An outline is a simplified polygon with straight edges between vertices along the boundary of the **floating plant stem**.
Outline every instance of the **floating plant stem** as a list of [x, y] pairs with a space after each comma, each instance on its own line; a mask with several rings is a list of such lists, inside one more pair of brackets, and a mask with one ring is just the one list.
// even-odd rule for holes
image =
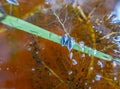
[[64, 83], [64, 82], [56, 73], [43, 62], [41, 63], [54, 75], [62, 82], [60, 83]]
[[120, 32], [112, 32], [108, 34], [99, 39], [100, 40], [102, 40], [106, 38], [111, 36], [112, 35], [118, 34]]
[[[75, 43], [74, 48], [75, 49], [79, 51], [83, 52], [92, 56], [102, 59], [109, 61], [113, 60], [112, 59], [112, 56], [109, 55], [96, 50], [95, 48], [95, 50], [86, 46], [79, 47], [81, 46], [77, 43]], [[84, 50], [83, 51], [83, 49], [84, 49]]]
[[[7, 25], [18, 29], [29, 33], [32, 34], [34, 34], [35, 35], [43, 38], [54, 42], [60, 44], [61, 44], [61, 39], [62, 37], [58, 35], [48, 31], [40, 27], [34, 25], [18, 18], [7, 15], [5, 16], [7, 17], [0, 22]], [[79, 51], [90, 55], [107, 61], [112, 61], [113, 57], [109, 55], [93, 49], [86, 46], [82, 46], [81, 48], [79, 44], [75, 42], [75, 44], [73, 48], [74, 49]], [[0, 13], [0, 16], [2, 16], [2, 13]], [[84, 47], [84, 51], [83, 49]]]
[[[59, 36], [46, 30], [44, 30], [44, 29], [34, 25], [23, 20], [19, 19], [18, 18], [7, 15], [4, 20], [3, 20], [0, 22], [7, 25], [18, 29], [29, 33], [32, 34], [36, 35], [49, 40], [57, 43], [60, 43], [61, 37], [62, 36]], [[0, 15], [1, 16], [2, 16], [1, 12]]]

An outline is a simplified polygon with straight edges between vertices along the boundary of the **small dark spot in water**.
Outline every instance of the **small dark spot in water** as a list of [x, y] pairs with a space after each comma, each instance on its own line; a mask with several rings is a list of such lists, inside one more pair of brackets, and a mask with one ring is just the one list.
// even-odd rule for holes
[[96, 40], [96, 43], [101, 43], [101, 40]]
[[85, 72], [85, 68], [82, 68], [82, 72]]

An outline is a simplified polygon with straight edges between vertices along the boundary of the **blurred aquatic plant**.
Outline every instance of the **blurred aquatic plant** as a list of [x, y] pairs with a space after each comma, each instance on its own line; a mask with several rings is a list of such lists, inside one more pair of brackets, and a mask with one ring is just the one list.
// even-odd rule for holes
[[0, 21], [4, 19], [5, 19], [6, 15], [6, 13], [0, 5], [0, 13], [2, 13], [0, 17]]
[[[12, 16], [6, 15], [6, 17], [0, 22], [7, 25], [18, 29], [35, 35], [43, 38], [54, 42], [60, 44], [61, 44], [61, 41], [62, 37], [58, 35], [48, 31], [40, 27], [34, 25], [18, 18]], [[96, 50], [97, 49], [93, 49], [89, 47], [82, 45], [83, 46], [79, 45], [76, 41], [73, 46], [73, 50], [74, 49], [78, 51], [82, 52], [95, 57], [108, 61], [114, 61], [120, 63], [119, 61], [120, 61], [118, 58], [117, 60], [113, 58], [113, 57], [109, 55]], [[0, 13], [0, 16], [3, 16], [3, 13]], [[67, 42], [63, 43], [66, 44], [66, 43]], [[68, 39], [67, 40], [68, 42]]]
[[117, 43], [118, 48], [120, 48], [120, 35], [118, 34], [117, 36], [113, 37], [113, 41], [116, 45]]
[[108, 19], [112, 18], [112, 19], [111, 23], [115, 24], [119, 24], [120, 22], [120, 0], [118, 0], [118, 2], [116, 4], [114, 9], [108, 17]]

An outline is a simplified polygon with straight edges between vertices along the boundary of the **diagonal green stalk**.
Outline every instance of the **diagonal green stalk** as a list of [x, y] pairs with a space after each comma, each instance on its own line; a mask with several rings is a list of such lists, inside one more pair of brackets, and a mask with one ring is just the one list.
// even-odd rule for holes
[[[6, 18], [1, 21], [1, 23], [5, 24], [7, 25], [18, 29], [29, 33], [32, 34], [34, 34], [35, 35], [43, 38], [54, 42], [60, 44], [61, 38], [62, 37], [58, 35], [48, 31], [40, 27], [34, 25], [18, 18], [7, 15]], [[87, 54], [107, 61], [112, 61], [113, 59], [113, 57], [109, 55], [93, 49], [86, 46], [81, 46], [76, 42], [73, 48], [74, 49]], [[2, 16], [1, 12], [0, 15], [1, 16]], [[119, 61], [118, 58], [117, 61]]]

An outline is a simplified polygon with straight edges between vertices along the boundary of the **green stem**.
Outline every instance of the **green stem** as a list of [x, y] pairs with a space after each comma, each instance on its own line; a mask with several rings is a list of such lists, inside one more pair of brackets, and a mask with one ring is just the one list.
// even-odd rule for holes
[[[32, 34], [34, 34], [35, 35], [43, 38], [54, 42], [60, 44], [61, 38], [61, 36], [59, 36], [42, 28], [34, 25], [18, 18], [7, 15], [5, 19], [0, 22], [7, 25], [18, 29], [29, 33]], [[81, 52], [83, 52], [89, 55], [99, 58], [104, 60], [111, 61], [113, 59], [112, 56], [106, 54], [99, 51], [93, 49], [86, 46], [81, 46], [77, 43], [75, 43], [74, 47], [72, 48]], [[0, 16], [2, 15], [0, 12]]]

